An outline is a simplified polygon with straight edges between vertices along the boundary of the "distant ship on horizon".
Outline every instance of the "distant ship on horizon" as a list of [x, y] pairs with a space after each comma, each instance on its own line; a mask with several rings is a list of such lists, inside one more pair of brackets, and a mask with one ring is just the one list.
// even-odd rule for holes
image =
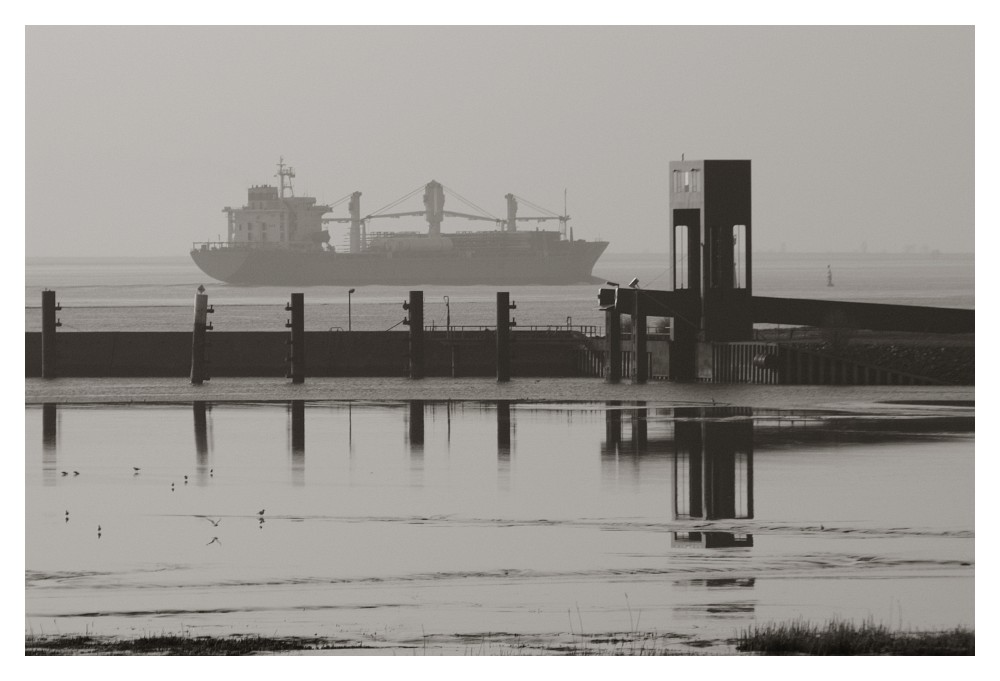
[[[592, 269], [609, 244], [605, 241], [588, 241], [574, 238], [568, 215], [556, 215], [525, 202], [547, 215], [518, 217], [518, 197], [507, 193], [507, 219], [444, 210], [444, 186], [433, 180], [424, 187], [424, 210], [361, 216], [360, 191], [347, 196], [349, 218], [325, 217], [334, 206], [317, 204], [314, 197], [295, 197], [291, 182], [296, 173], [281, 160], [278, 165], [279, 186], [263, 185], [249, 187], [247, 204], [240, 208], [224, 207], [228, 220], [226, 241], [193, 243], [191, 256], [200, 269], [216, 280], [239, 285], [344, 285], [495, 284], [499, 285], [592, 283]], [[368, 222], [374, 219], [424, 216], [429, 226], [428, 232], [368, 232]], [[496, 230], [441, 233], [441, 222], [447, 217], [494, 221]], [[349, 223], [349, 239], [346, 252], [338, 252], [330, 243], [329, 223]], [[518, 230], [518, 221], [542, 221], [559, 220], [560, 230]], [[389, 207], [415, 195], [418, 188]]]

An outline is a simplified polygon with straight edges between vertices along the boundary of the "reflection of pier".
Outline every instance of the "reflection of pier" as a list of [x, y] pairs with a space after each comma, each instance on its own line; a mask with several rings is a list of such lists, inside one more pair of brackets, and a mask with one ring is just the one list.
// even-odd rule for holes
[[[612, 477], [618, 478], [620, 465], [631, 467], [635, 480], [639, 478], [638, 461], [645, 457], [670, 455], [673, 461], [672, 513], [675, 520], [753, 519], [753, 421], [750, 408], [709, 407], [649, 409], [644, 402], [636, 402], [629, 412], [630, 433], [627, 442], [623, 443], [623, 409], [620, 402], [608, 402], [605, 409], [606, 440], [601, 450], [602, 462]], [[752, 536], [731, 533], [698, 531], [694, 532], [674, 532], [675, 545], [695, 544], [708, 548], [753, 545]], [[650, 438], [650, 415], [658, 417], [654, 423], [661, 432]], [[672, 430], [672, 438], [662, 429]]]
[[[693, 519], [712, 520], [753, 518], [753, 424], [749, 408], [679, 408], [674, 410], [675, 418], [674, 451], [673, 519]], [[674, 532], [674, 545], [698, 544], [706, 548], [753, 546], [753, 535], [722, 532], [698, 532]]]

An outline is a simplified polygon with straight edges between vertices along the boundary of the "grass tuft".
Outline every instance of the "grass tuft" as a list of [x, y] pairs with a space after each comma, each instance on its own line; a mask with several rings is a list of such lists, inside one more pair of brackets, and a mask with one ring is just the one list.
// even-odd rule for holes
[[816, 655], [975, 655], [975, 632], [962, 627], [938, 632], [896, 631], [870, 621], [857, 625], [850, 622], [833, 621], [823, 625], [816, 625], [805, 622], [761, 625], [745, 631], [738, 638], [737, 651], [774, 655], [793, 654]]

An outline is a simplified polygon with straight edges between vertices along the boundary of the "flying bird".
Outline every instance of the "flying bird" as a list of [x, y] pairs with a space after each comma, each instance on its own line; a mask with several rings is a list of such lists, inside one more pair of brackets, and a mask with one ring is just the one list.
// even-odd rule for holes
[[78, 476], [80, 473], [77, 471], [73, 471], [73, 474], [74, 476]]
[[134, 475], [138, 475], [141, 469], [138, 467], [133, 467], [134, 473]]
[[220, 541], [218, 537], [213, 537], [211, 541], [206, 544], [206, 545], [210, 545], [214, 543], [219, 543], [217, 544], [221, 545], [221, 539]]
[[68, 474], [68, 472], [66, 471], [61, 471], [61, 475], [63, 476], [67, 476]]
[[213, 520], [213, 519], [206, 516], [196, 516], [202, 518], [212, 523], [212, 525], [217, 527], [221, 521], [221, 518], [217, 520]]

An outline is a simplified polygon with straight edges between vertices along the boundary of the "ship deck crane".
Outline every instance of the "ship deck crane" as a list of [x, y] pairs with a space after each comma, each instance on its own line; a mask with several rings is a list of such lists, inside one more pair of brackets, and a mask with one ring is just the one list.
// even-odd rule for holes
[[[350, 223], [350, 253], [360, 252], [366, 239], [367, 223], [375, 218], [425, 217], [429, 225], [429, 236], [440, 236], [440, 224], [444, 217], [453, 217], [494, 222], [501, 231], [517, 232], [517, 222], [543, 222], [557, 219], [560, 223], [560, 233], [565, 239], [567, 223], [570, 218], [568, 214], [558, 215], [511, 193], [506, 194], [507, 206], [507, 218], [503, 219], [490, 215], [484, 210], [468, 201], [452, 190], [449, 193], [468, 205], [481, 211], [481, 215], [448, 210], [444, 210], [444, 186], [434, 180], [423, 186], [425, 210], [387, 213], [382, 211], [398, 205], [418, 192], [421, 188], [416, 189], [371, 214], [361, 217], [360, 210], [360, 200], [361, 192], [353, 192], [349, 206], [349, 217], [343, 218], [331, 217], [322, 219], [322, 223]], [[549, 215], [517, 216], [518, 199], [533, 208]]]

